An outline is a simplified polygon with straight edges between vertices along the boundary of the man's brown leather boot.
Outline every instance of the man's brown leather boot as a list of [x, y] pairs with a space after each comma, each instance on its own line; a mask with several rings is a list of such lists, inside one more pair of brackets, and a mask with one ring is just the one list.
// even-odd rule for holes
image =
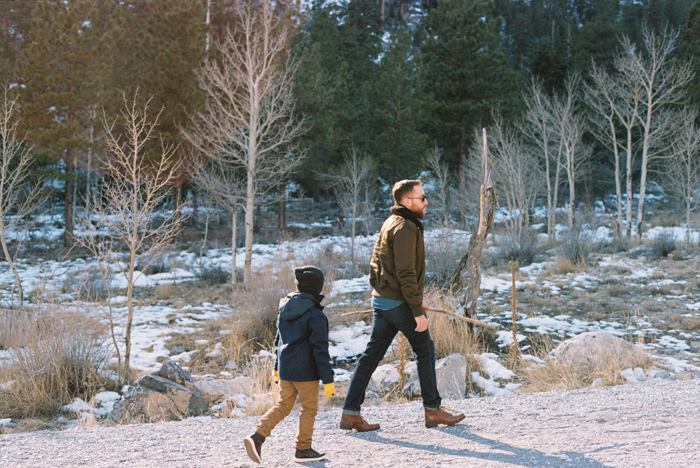
[[441, 408], [434, 410], [429, 410], [425, 407], [425, 426], [428, 428], [432, 428], [436, 427], [440, 424], [451, 426], [461, 421], [465, 418], [464, 414], [460, 413], [453, 415], [449, 413]]
[[366, 421], [362, 416], [357, 416], [342, 414], [340, 422], [340, 428], [346, 430], [350, 430], [354, 429], [360, 432], [365, 432], [378, 430], [381, 426], [378, 424], [371, 424]]

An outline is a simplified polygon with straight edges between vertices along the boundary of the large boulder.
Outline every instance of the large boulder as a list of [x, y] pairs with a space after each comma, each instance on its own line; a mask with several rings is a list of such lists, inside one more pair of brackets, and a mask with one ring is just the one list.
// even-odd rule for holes
[[642, 349], [623, 339], [604, 331], [596, 331], [583, 333], [560, 343], [554, 351], [553, 356], [558, 363], [580, 369], [597, 369], [609, 366], [612, 361], [622, 369], [642, 366], [647, 359]]
[[[435, 365], [437, 385], [440, 396], [444, 399], [463, 399], [466, 393], [467, 367], [466, 357], [460, 353], [455, 353], [437, 361]], [[403, 394], [416, 396], [421, 394], [420, 383], [417, 372], [411, 374], [403, 390]]]
[[216, 402], [240, 394], [248, 393], [254, 383], [252, 378], [247, 376], [240, 376], [233, 379], [206, 379], [195, 382], [194, 386], [202, 396], [211, 402]]
[[154, 374], [147, 374], [138, 379], [125, 393], [122, 398], [115, 406], [113, 411], [109, 414], [109, 418], [114, 421], [119, 422], [125, 419], [130, 420], [139, 419], [151, 422], [166, 420], [179, 420], [189, 416], [199, 415], [208, 409], [207, 403], [197, 390], [192, 391], [181, 385]]
[[[464, 398], [466, 390], [467, 363], [464, 354], [456, 353], [435, 362], [435, 366], [438, 390], [442, 398], [449, 399], [459, 399]], [[378, 367], [373, 374], [367, 389], [380, 394], [388, 392], [396, 386], [400, 379], [400, 375], [396, 367], [396, 363], [390, 363]], [[408, 396], [421, 396], [421, 390], [416, 361], [411, 361], [406, 364], [405, 369], [407, 380], [401, 392]]]

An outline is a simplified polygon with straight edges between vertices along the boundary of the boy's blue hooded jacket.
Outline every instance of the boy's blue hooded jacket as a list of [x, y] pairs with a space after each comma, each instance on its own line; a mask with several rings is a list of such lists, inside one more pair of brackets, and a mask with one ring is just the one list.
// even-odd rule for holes
[[321, 380], [324, 384], [333, 383], [333, 371], [328, 350], [329, 346], [328, 335], [328, 319], [322, 311], [323, 307], [319, 304], [323, 299], [324, 295], [316, 295], [304, 292], [293, 292], [280, 300], [277, 333], [275, 340], [276, 352], [275, 368], [278, 372], [279, 379], [289, 381], [299, 382]]

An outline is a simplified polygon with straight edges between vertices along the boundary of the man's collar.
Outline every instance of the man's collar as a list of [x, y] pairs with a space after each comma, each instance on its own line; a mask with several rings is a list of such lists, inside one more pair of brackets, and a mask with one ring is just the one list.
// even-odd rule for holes
[[396, 215], [403, 217], [411, 221], [422, 231], [425, 229], [422, 223], [419, 219], [411, 210], [400, 204], [396, 204], [391, 207], [391, 212]]

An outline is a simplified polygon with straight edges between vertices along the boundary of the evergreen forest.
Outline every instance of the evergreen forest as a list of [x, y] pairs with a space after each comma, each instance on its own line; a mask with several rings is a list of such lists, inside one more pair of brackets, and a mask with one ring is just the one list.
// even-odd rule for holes
[[[499, 202], [519, 226], [528, 223], [526, 213], [536, 206], [565, 207], [572, 215], [579, 205], [617, 196], [618, 233], [629, 235], [642, 224], [644, 192], [652, 184], [688, 190], [668, 190], [681, 202], [690, 200], [698, 182], [685, 173], [672, 178], [672, 162], [679, 161], [697, 173], [698, 146], [680, 144], [682, 130], [695, 131], [700, 94], [700, 5], [692, 0], [372, 0], [248, 3], [237, 0], [0, 0], [0, 77], [16, 107], [23, 143], [33, 152], [32, 175], [58, 181], [55, 195], [65, 207], [66, 238], [71, 241], [73, 210], [90, 203], [100, 204], [95, 186], [110, 177], [106, 137], [126, 130], [125, 103], [144, 110], [144, 118], [154, 122], [160, 140], [144, 142], [140, 163], [158, 165], [166, 147], [172, 149], [172, 204], [206, 195], [205, 183], [194, 179], [206, 169], [231, 183], [224, 190], [242, 195], [213, 201], [252, 220], [254, 209], [287, 197], [342, 198], [337, 182], [364, 168], [369, 177], [364, 190], [404, 178], [443, 174], [443, 211], [469, 197], [459, 191], [477, 185], [482, 128], [486, 130]], [[269, 86], [275, 91], [254, 107], [251, 89], [229, 76], [252, 48], [248, 26], [277, 41], [268, 65], [274, 70]], [[271, 29], [246, 17], [270, 9], [275, 21]], [[248, 124], [259, 114], [276, 118], [261, 126]], [[470, 220], [469, 210], [453, 207], [454, 219]], [[387, 196], [367, 195], [372, 205]], [[226, 121], [233, 108], [243, 116]], [[284, 228], [284, 207], [280, 204], [280, 228]], [[259, 163], [245, 159], [256, 152]], [[339, 203], [346, 216], [351, 208]], [[228, 107], [218, 106], [226, 95]]]

